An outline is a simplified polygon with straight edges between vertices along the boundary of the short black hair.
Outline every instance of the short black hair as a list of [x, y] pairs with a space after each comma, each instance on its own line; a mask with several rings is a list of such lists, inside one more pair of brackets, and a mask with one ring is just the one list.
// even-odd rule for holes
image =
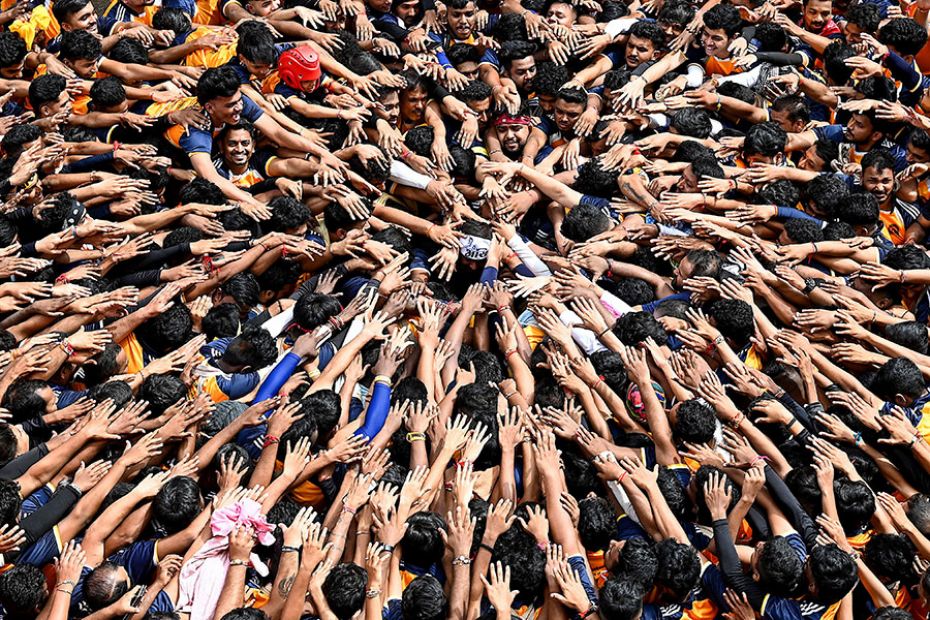
[[28, 50], [25, 41], [15, 32], [8, 31], [0, 33], [0, 67], [9, 67], [21, 64], [26, 56]]
[[68, 60], [72, 61], [83, 60], [97, 60], [101, 57], [102, 51], [102, 45], [99, 39], [87, 30], [73, 30], [63, 32], [61, 36], [60, 51], [60, 56], [62, 60]]
[[164, 374], [155, 374], [145, 377], [140, 392], [140, 397], [148, 402], [153, 413], [160, 415], [173, 405], [187, 396], [187, 388], [183, 382], [175, 376]]
[[756, 124], [750, 127], [745, 138], [743, 149], [744, 155], [760, 155], [768, 157], [773, 157], [784, 152], [787, 141], [787, 133], [781, 126], [774, 122], [765, 122]]
[[795, 550], [785, 536], [776, 536], [765, 542], [758, 556], [758, 568], [761, 580], [766, 589], [776, 596], [787, 597], [794, 595], [803, 576], [803, 563]]
[[704, 16], [704, 24], [707, 29], [714, 30], [723, 30], [728, 37], [734, 37], [740, 30], [742, 26], [742, 20], [737, 7], [727, 4], [718, 4], [707, 11]]
[[339, 620], [349, 620], [364, 606], [368, 577], [365, 569], [353, 563], [341, 563], [334, 567], [324, 581], [322, 591], [331, 610]]
[[168, 480], [157, 493], [152, 503], [152, 519], [170, 535], [186, 528], [203, 509], [199, 488], [196, 482], [191, 478], [184, 476], [177, 476]]
[[0, 601], [8, 618], [17, 619], [35, 618], [48, 597], [46, 580], [44, 575], [40, 569], [30, 564], [15, 564], [12, 568], [0, 575]]
[[683, 600], [697, 584], [700, 578], [701, 563], [696, 550], [692, 545], [680, 543], [671, 538], [661, 541], [656, 547], [658, 562], [657, 581], [668, 588], [676, 599]]
[[612, 220], [599, 208], [588, 204], [581, 204], [570, 211], [565, 217], [562, 224], [562, 233], [566, 238], [578, 242], [582, 242], [610, 229]]
[[926, 43], [928, 38], [927, 30], [912, 18], [896, 18], [885, 23], [879, 30], [876, 38], [881, 42], [890, 47], [903, 56], [912, 56], [918, 54]]
[[207, 69], [201, 76], [198, 82], [196, 92], [198, 102], [202, 105], [219, 97], [232, 97], [239, 91], [241, 84], [240, 79], [232, 67], [224, 65], [220, 67]]
[[436, 578], [428, 573], [417, 577], [403, 591], [401, 602], [402, 613], [405, 620], [445, 620], [448, 612], [448, 601], [442, 587]]
[[679, 407], [675, 427], [675, 435], [680, 440], [693, 443], [706, 443], [712, 440], [716, 431], [716, 416], [714, 410], [702, 400], [696, 399], [684, 400]]
[[666, 41], [665, 33], [659, 25], [655, 21], [640, 20], [631, 25], [627, 35], [651, 41], [655, 49], [659, 50], [663, 47]]
[[90, 91], [91, 104], [95, 110], [101, 110], [105, 108], [111, 108], [120, 104], [126, 100], [126, 91], [119, 79], [113, 76], [108, 77], [94, 81]]
[[28, 96], [29, 102], [33, 109], [37, 111], [42, 105], [52, 103], [57, 101], [61, 94], [66, 88], [67, 82], [65, 78], [59, 75], [47, 73], [34, 78], [31, 82], [28, 89]]
[[626, 313], [619, 318], [612, 330], [619, 340], [628, 346], [635, 346], [651, 337], [660, 345], [667, 342], [667, 333], [661, 323], [649, 312], [637, 311]]

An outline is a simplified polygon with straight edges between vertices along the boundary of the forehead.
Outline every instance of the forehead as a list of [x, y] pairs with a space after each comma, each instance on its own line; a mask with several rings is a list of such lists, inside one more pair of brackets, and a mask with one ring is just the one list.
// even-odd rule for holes
[[251, 141], [252, 137], [249, 131], [245, 129], [234, 129], [227, 132], [225, 140], [230, 141]]

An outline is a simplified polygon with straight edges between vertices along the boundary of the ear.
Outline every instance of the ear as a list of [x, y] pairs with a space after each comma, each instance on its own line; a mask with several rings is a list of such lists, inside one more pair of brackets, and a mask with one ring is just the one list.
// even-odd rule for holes
[[894, 398], [894, 402], [898, 405], [902, 407], [906, 407], [909, 403], [909, 399], [905, 396], [899, 393], [900, 394], [895, 394]]

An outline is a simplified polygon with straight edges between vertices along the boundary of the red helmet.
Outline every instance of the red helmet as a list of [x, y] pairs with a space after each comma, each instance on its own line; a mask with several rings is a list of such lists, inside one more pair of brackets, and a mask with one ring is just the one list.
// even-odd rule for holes
[[322, 74], [318, 55], [310, 46], [301, 46], [287, 50], [280, 55], [278, 66], [279, 75], [286, 85], [300, 91], [303, 82], [319, 80]]

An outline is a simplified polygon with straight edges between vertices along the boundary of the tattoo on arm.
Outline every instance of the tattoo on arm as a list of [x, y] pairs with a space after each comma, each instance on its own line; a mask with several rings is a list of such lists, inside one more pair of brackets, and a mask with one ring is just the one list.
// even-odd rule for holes
[[296, 574], [290, 574], [281, 580], [278, 586], [278, 591], [282, 597], [287, 597], [293, 587], [294, 583], [296, 579]]

